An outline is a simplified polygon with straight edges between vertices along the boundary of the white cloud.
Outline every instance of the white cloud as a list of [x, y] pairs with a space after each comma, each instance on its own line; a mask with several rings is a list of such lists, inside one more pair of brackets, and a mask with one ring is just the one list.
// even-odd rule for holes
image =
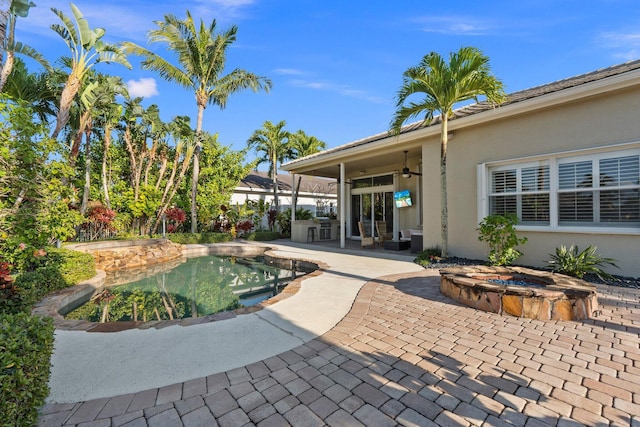
[[476, 36], [487, 34], [491, 27], [489, 23], [478, 20], [479, 19], [463, 16], [440, 16], [436, 17], [421, 17], [414, 20], [422, 26], [422, 31], [434, 33], [453, 35]]
[[638, 59], [640, 56], [640, 32], [605, 32], [599, 34], [597, 38], [597, 43], [606, 48], [614, 51], [613, 56], [622, 60], [627, 61]]
[[273, 70], [275, 74], [290, 75], [301, 75], [306, 74], [302, 71], [297, 69], [289, 68], [278, 68]]
[[131, 97], [143, 97], [147, 98], [151, 97], [155, 95], [159, 95], [157, 88], [156, 80], [153, 78], [141, 78], [138, 80], [131, 80], [127, 81], [127, 85], [129, 93]]
[[374, 103], [385, 103], [387, 100], [369, 94], [365, 91], [353, 88], [348, 85], [337, 84], [329, 82], [314, 82], [297, 79], [299, 80], [291, 80], [290, 83], [295, 86], [300, 87], [317, 90], [322, 90], [353, 98], [362, 99]]

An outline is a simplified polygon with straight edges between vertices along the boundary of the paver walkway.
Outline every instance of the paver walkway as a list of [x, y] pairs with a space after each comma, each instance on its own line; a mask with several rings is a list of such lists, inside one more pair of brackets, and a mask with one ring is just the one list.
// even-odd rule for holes
[[292, 350], [247, 366], [207, 377], [143, 392], [77, 403], [44, 405], [39, 426], [287, 426], [381, 426], [404, 425], [579, 426], [640, 426], [640, 290], [598, 286], [603, 313], [598, 318], [580, 322], [530, 320], [481, 312], [455, 303], [439, 293], [437, 272], [426, 271], [416, 274], [387, 276], [368, 283], [361, 289], [349, 314], [329, 332]]

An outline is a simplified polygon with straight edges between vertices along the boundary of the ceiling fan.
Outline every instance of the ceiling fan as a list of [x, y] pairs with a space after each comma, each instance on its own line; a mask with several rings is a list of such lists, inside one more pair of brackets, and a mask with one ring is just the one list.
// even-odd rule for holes
[[402, 171], [402, 177], [405, 178], [409, 178], [413, 175], [422, 176], [422, 174], [418, 172], [416, 172], [410, 171], [409, 167], [407, 165], [407, 157], [408, 151], [404, 149], [404, 163]]

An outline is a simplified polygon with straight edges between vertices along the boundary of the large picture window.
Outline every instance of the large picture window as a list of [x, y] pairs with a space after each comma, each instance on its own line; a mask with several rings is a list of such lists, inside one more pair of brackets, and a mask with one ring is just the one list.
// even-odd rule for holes
[[541, 159], [534, 162], [516, 162], [488, 167], [486, 177], [487, 198], [488, 202], [487, 214], [516, 214], [521, 225], [564, 228], [572, 227], [631, 228], [640, 228], [640, 150], [635, 149], [579, 156], [560, 156]]

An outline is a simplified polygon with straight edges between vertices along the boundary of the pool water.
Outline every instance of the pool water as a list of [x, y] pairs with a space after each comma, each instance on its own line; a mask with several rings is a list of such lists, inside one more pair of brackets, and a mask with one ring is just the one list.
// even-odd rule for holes
[[277, 294], [300, 273], [265, 264], [262, 257], [248, 258], [213, 256], [191, 258], [171, 269], [129, 283], [110, 286], [110, 277], [107, 276], [105, 287], [95, 293], [88, 302], [66, 314], [65, 318], [99, 322], [168, 320], [204, 316], [245, 306], [254, 305]]

